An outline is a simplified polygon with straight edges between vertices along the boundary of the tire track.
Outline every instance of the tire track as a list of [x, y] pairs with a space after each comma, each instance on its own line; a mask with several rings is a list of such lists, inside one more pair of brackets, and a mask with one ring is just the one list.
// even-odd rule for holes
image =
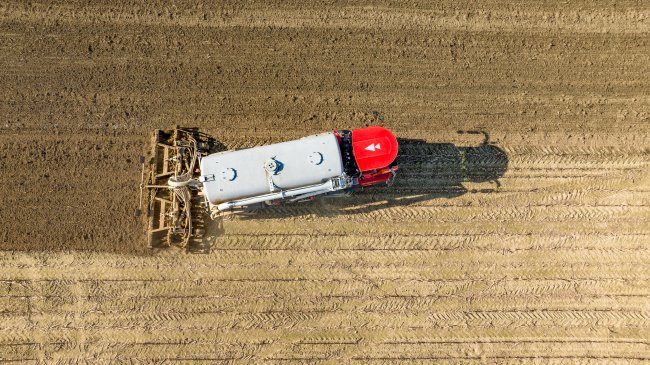
[[[139, 4], [119, 1], [92, 5], [7, 2], [0, 4], [0, 115], [0, 197], [0, 318], [0, 358], [25, 362], [231, 362], [452, 363], [647, 363], [650, 316], [648, 278], [650, 163], [647, 85], [647, 5], [625, 0], [616, 4], [593, 2], [511, 4], [413, 1], [402, 5], [373, 0], [361, 7], [338, 1], [319, 4], [226, 1], [218, 4]], [[251, 219], [224, 218], [223, 233], [209, 238], [210, 255], [140, 250], [141, 225], [133, 218], [139, 173], [136, 162], [152, 129], [181, 125], [196, 126], [216, 136], [230, 149], [282, 141], [335, 128], [357, 128], [372, 118], [372, 111], [382, 112], [389, 128], [401, 137], [402, 168], [394, 186], [366, 190], [346, 200], [272, 208]], [[482, 147], [483, 135], [456, 131], [483, 131], [495, 145]]]

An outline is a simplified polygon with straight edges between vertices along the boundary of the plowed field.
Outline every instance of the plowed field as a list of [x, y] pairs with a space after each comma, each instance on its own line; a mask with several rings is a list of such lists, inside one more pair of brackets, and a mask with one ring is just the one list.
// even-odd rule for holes
[[[224, 1], [220, 3], [99, 1], [8, 1], [0, 2], [0, 359], [34, 363], [79, 362], [245, 361], [359, 363], [647, 363], [650, 359], [650, 5], [645, 1], [381, 1]], [[132, 215], [138, 204], [140, 173], [138, 156], [148, 150], [151, 131], [177, 125], [198, 127], [232, 149], [292, 139], [335, 128], [354, 129], [371, 119], [376, 111], [400, 139], [401, 170], [394, 186], [366, 190], [352, 197], [270, 208], [252, 217], [226, 217], [208, 225], [201, 251], [147, 250], [143, 223]]]

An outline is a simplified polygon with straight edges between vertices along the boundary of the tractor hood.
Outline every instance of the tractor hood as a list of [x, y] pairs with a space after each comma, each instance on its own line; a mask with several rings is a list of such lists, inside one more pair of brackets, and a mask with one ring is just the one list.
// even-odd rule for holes
[[369, 171], [383, 168], [388, 166], [396, 159], [398, 152], [398, 143], [396, 138], [388, 129], [377, 126], [358, 129], [352, 131], [352, 142], [353, 152], [355, 159], [360, 171]]

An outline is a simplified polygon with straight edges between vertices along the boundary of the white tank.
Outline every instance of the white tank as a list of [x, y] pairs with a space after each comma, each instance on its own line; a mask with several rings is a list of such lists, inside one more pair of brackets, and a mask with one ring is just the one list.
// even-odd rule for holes
[[[343, 167], [341, 154], [336, 136], [332, 132], [305, 137], [298, 140], [234, 151], [227, 151], [214, 154], [202, 158], [200, 165], [203, 184], [203, 191], [209, 202], [213, 204], [266, 194], [276, 191], [290, 189], [318, 184], [329, 179], [343, 174]], [[271, 190], [272, 184], [276, 190]]]

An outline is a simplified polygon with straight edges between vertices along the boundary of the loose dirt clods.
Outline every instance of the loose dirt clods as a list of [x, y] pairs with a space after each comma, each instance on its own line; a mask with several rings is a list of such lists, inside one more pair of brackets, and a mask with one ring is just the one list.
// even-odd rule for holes
[[[649, 4], [637, 1], [506, 2], [410, 1], [402, 4], [377, 0], [355, 3], [231, 1], [202, 5], [183, 0], [170, 4], [112, 0], [87, 4], [4, 1], [0, 9], [0, 359], [22, 362], [195, 360], [210, 363], [234, 361], [380, 363], [646, 363], [650, 358], [650, 124]], [[138, 201], [140, 174], [138, 156], [146, 152], [151, 130], [179, 125], [196, 127], [218, 138], [227, 148], [240, 148], [297, 138], [320, 131], [363, 126], [373, 111], [380, 111], [385, 123], [401, 140], [402, 168], [393, 188], [370, 189], [350, 198], [267, 209], [254, 217], [228, 217], [208, 225], [200, 250], [152, 252], [145, 248], [143, 224], [132, 216]]]

